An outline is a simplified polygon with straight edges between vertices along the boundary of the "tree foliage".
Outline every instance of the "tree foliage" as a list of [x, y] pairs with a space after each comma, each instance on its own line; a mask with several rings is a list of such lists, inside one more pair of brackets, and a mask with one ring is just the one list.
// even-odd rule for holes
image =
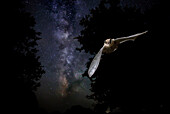
[[14, 6], [13, 7], [12, 12], [9, 18], [10, 18], [10, 20], [9, 34], [6, 35], [5, 38], [8, 44], [8, 53], [10, 70], [12, 74], [10, 75], [14, 75], [10, 78], [13, 78], [22, 83], [28, 88], [32, 90], [37, 90], [35, 89], [39, 86], [39, 82], [38, 82], [44, 72], [44, 70], [43, 70], [40, 62], [39, 61], [39, 56], [36, 55], [38, 50], [37, 49], [37, 41], [41, 39], [39, 36], [40, 36], [40, 33], [35, 31], [34, 29], [35, 21], [34, 17], [31, 16], [31, 14], [26, 12], [21, 8], [22, 4], [19, 6], [18, 7], [19, 3]]
[[[39, 81], [43, 73], [45, 72], [40, 62], [39, 61], [39, 56], [37, 56], [37, 41], [41, 39], [40, 37], [40, 33], [35, 31], [34, 29], [35, 21], [34, 17], [29, 13], [24, 11], [22, 2], [17, 0], [17, 1], [10, 2], [10, 6], [9, 4], [10, 10], [5, 12], [5, 18], [6, 26], [3, 28], [7, 31], [3, 37], [3, 41], [5, 45], [3, 45], [4, 49], [5, 71], [6, 78], [7, 77], [5, 81], [7, 98], [11, 104], [7, 107], [13, 109], [14, 112], [21, 113], [29, 113], [36, 110], [35, 108], [38, 108], [37, 100], [33, 91], [37, 89], [38, 86], [40, 86], [40, 82]], [[5, 2], [4, 5], [6, 5]]]
[[[81, 51], [83, 49], [87, 52], [93, 54], [97, 53], [102, 46], [105, 39], [110, 38], [114, 38], [131, 35], [137, 33], [147, 30], [150, 31], [145, 35], [141, 36], [134, 42], [128, 42], [120, 45], [118, 49], [114, 53], [107, 55], [103, 55], [99, 67], [91, 79], [91, 91], [94, 93], [88, 97], [97, 101], [96, 111], [100, 112], [104, 112], [109, 106], [112, 112], [117, 112], [121, 111], [126, 112], [169, 112], [169, 93], [167, 92], [169, 85], [167, 81], [167, 67], [165, 66], [168, 62], [169, 55], [167, 53], [168, 49], [167, 41], [168, 31], [169, 31], [166, 27], [170, 26], [169, 18], [170, 20], [167, 8], [168, 8], [166, 3], [160, 1], [159, 4], [153, 5], [152, 8], [148, 9], [144, 12], [141, 12], [139, 8], [129, 7], [120, 7], [119, 0], [101, 0], [99, 6], [91, 10], [91, 13], [81, 20], [80, 24], [85, 28], [81, 31], [81, 35], [76, 38], [82, 45]], [[91, 58], [88, 64], [87, 62], [87, 67], [90, 67]], [[87, 76], [87, 71], [82, 75]]]

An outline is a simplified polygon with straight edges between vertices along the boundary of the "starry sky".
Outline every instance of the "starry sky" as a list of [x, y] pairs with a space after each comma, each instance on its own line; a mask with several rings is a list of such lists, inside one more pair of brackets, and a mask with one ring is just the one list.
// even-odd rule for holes
[[[73, 38], [79, 35], [83, 27], [79, 25], [79, 21], [86, 15], [90, 13], [89, 9], [95, 8], [99, 4], [100, 0], [24, 0], [25, 7], [26, 11], [30, 12], [35, 19], [36, 23], [35, 30], [42, 33], [41, 36], [42, 39], [38, 41], [38, 56], [40, 56], [40, 61], [43, 66], [46, 73], [43, 75], [40, 81], [41, 85], [36, 92], [37, 99], [41, 107], [50, 112], [57, 110], [61, 111], [65, 111], [70, 107], [74, 105], [81, 105], [85, 107], [92, 107], [94, 101], [87, 99], [86, 96], [90, 94], [90, 80], [86, 77], [82, 77], [82, 75], [86, 69], [86, 64], [89, 58], [95, 56], [83, 51], [79, 52], [79, 51], [75, 49], [81, 47], [78, 41]], [[126, 6], [139, 8], [142, 12], [151, 7], [153, 0], [121, 0], [120, 5], [122, 8]]]
[[25, 0], [24, 2], [27, 11], [31, 13], [34, 17], [36, 22], [35, 30], [41, 32], [41, 37], [42, 39], [38, 41], [38, 56], [40, 56], [40, 61], [43, 66], [46, 73], [43, 75], [40, 81], [42, 85], [38, 89], [36, 93], [40, 106], [50, 112], [55, 110], [64, 111], [70, 107], [74, 105], [81, 105], [85, 107], [91, 107], [94, 101], [87, 99], [86, 97], [90, 92], [90, 80], [86, 77], [82, 77], [82, 73], [86, 70], [86, 64], [88, 60], [92, 55], [84, 52], [85, 51], [80, 52], [75, 49], [81, 46], [78, 41], [73, 38], [79, 35], [82, 28], [79, 24], [80, 19], [81, 19], [87, 14], [89, 14], [89, 10], [95, 7], [99, 4], [100, 0], [40, 0]]

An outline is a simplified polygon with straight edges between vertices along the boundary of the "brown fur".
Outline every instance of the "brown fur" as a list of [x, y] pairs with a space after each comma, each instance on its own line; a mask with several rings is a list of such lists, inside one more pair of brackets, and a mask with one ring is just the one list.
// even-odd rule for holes
[[103, 53], [108, 53], [106, 54], [111, 53], [114, 51], [118, 48], [118, 46], [117, 42], [113, 41], [115, 40], [113, 38], [110, 44], [110, 39], [106, 39], [108, 40], [105, 40], [104, 46]]

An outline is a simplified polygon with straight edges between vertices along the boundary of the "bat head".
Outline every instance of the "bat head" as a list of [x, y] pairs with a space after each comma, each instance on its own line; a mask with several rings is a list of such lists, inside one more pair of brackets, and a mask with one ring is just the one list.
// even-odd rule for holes
[[112, 43], [112, 39], [110, 38], [108, 39], [107, 39], [103, 42], [106, 44], [111, 44]]
[[114, 39], [106, 39], [104, 43], [104, 46], [103, 53], [110, 53], [114, 51], [116, 48], [117, 50], [117, 45], [118, 45]]
[[104, 43], [106, 47], [110, 47], [110, 44], [111, 46], [114, 42], [114, 39], [108, 38], [110, 39], [106, 39], [104, 42]]

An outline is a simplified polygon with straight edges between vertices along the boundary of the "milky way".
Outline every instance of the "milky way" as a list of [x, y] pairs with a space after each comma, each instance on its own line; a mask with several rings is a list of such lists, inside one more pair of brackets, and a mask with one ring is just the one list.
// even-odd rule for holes
[[49, 111], [54, 111], [56, 110], [63, 111], [74, 105], [81, 105], [85, 107], [91, 107], [93, 101], [86, 99], [86, 95], [90, 94], [90, 83], [89, 79], [81, 76], [86, 69], [86, 64], [88, 60], [91, 55], [82, 51], [82, 52], [77, 51], [76, 48], [81, 47], [77, 40], [73, 39], [75, 37], [79, 35], [82, 28], [79, 24], [80, 19], [84, 16], [89, 13], [89, 9], [94, 8], [98, 4], [100, 0], [74, 0], [76, 1], [70, 0], [52, 0], [54, 1], [46, 0], [25, 0], [26, 8], [34, 16], [36, 20], [36, 24], [35, 29], [41, 32], [42, 39], [38, 42], [39, 46], [38, 47], [39, 51], [38, 55], [41, 56], [40, 61], [44, 67], [44, 69], [46, 72], [41, 79], [41, 85], [36, 93], [41, 107], [46, 109]]

